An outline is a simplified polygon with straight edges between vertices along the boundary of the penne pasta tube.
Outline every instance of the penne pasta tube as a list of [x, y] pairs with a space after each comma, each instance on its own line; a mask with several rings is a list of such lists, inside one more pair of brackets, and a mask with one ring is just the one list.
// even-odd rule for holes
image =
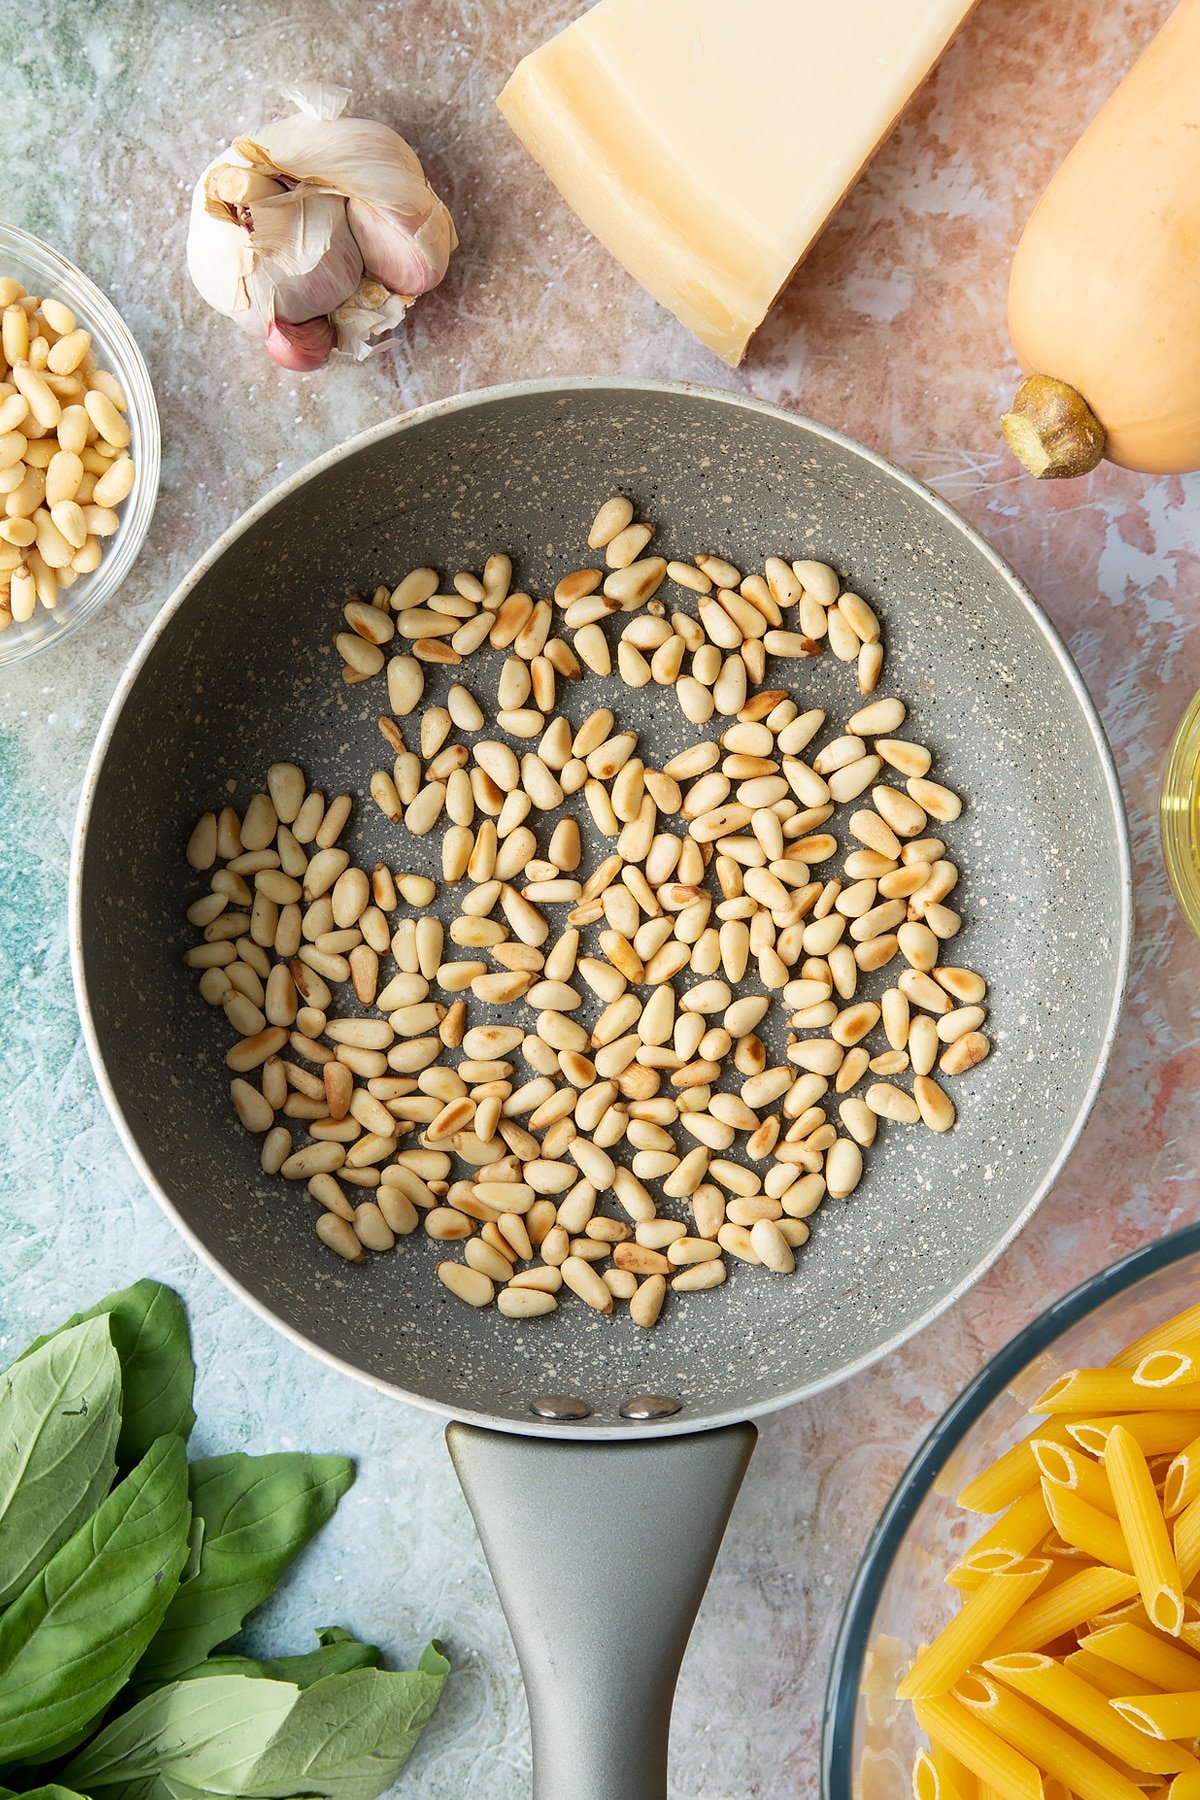
[[1175, 1778], [1169, 1790], [1169, 1800], [1200, 1800], [1200, 1772], [1186, 1771]]
[[979, 1781], [995, 1788], [1009, 1800], [1044, 1800], [1042, 1777], [1037, 1767], [997, 1735], [950, 1695], [933, 1699], [918, 1700], [913, 1704], [916, 1720], [932, 1742], [934, 1757], [942, 1746], [965, 1765]]
[[1169, 1348], [1153, 1350], [1144, 1356], [1132, 1371], [1133, 1378], [1140, 1386], [1169, 1386], [1200, 1378], [1200, 1342], [1192, 1338]]
[[1027, 1560], [988, 1578], [982, 1586], [967, 1596], [959, 1612], [919, 1654], [896, 1690], [898, 1698], [934, 1697], [948, 1692], [968, 1667], [979, 1660], [999, 1632], [1042, 1583], [1051, 1566], [1046, 1559]]
[[1185, 1590], [1189, 1589], [1200, 1572], [1200, 1497], [1189, 1503], [1173, 1520], [1173, 1541], [1181, 1582]]
[[1098, 1416], [1086, 1419], [1071, 1419], [1065, 1423], [1069, 1438], [1094, 1457], [1102, 1457], [1108, 1434], [1115, 1425], [1121, 1424], [1133, 1435], [1148, 1456], [1176, 1453], [1195, 1436], [1200, 1435], [1200, 1411], [1155, 1411]]
[[1168, 1470], [1163, 1490], [1164, 1510], [1168, 1517], [1176, 1516], [1200, 1496], [1200, 1436], [1196, 1436], [1177, 1453]]
[[1105, 1567], [1091, 1566], [1078, 1571], [1049, 1591], [1042, 1589], [1020, 1609], [997, 1635], [989, 1653], [995, 1655], [1037, 1650], [1067, 1633], [1076, 1630], [1105, 1609], [1137, 1594], [1136, 1580], [1132, 1575]]
[[1110, 1366], [1116, 1369], [1133, 1369], [1150, 1353], [1200, 1336], [1200, 1304], [1185, 1310], [1147, 1332], [1126, 1347], [1113, 1358]]
[[1114, 1663], [1109, 1663], [1089, 1650], [1077, 1650], [1064, 1657], [1064, 1666], [1076, 1673], [1092, 1687], [1109, 1699], [1128, 1696], [1136, 1685], [1140, 1693], [1147, 1686], [1145, 1677], [1134, 1676]]
[[1147, 1455], [1175, 1454], [1200, 1433], [1200, 1412], [1175, 1412], [1132, 1413], [1069, 1421], [1066, 1427], [1069, 1438], [1094, 1457], [1102, 1457], [1109, 1432], [1116, 1424], [1121, 1424], [1132, 1434]]
[[1177, 1636], [1183, 1622], [1183, 1591], [1171, 1537], [1148, 1468], [1144, 1452], [1124, 1426], [1117, 1426], [1110, 1432], [1103, 1460], [1121, 1527], [1147, 1612], [1156, 1628]]
[[1159, 1740], [1190, 1739], [1200, 1736], [1200, 1690], [1141, 1695], [1118, 1699], [1110, 1703], [1119, 1716]]
[[1116, 1714], [1107, 1697], [1074, 1672], [1045, 1655], [1024, 1654], [985, 1660], [984, 1667], [987, 1672], [1065, 1725], [1134, 1769], [1167, 1776], [1185, 1769], [1200, 1769], [1200, 1762], [1182, 1746], [1158, 1744]]
[[[939, 1754], [936, 1748], [933, 1752], [918, 1751], [913, 1770], [913, 1800], [977, 1800], [977, 1782], [965, 1767], [943, 1750]], [[960, 1773], [967, 1778], [965, 1784], [958, 1777]]]
[[[1032, 1489], [1011, 1505], [990, 1529], [982, 1535], [946, 1577], [948, 1584], [964, 1590], [979, 1586], [986, 1575], [1007, 1567], [1027, 1556], [1037, 1547], [1049, 1529], [1050, 1518], [1039, 1486]], [[989, 1560], [999, 1556], [1008, 1559], [1000, 1562]]]
[[1043, 1491], [1055, 1528], [1066, 1541], [1084, 1551], [1096, 1561], [1109, 1567], [1133, 1574], [1132, 1559], [1119, 1523], [1113, 1516], [1090, 1505], [1071, 1490], [1044, 1482]]
[[972, 1714], [1045, 1773], [1064, 1782], [1080, 1800], [1142, 1800], [1140, 1789], [1087, 1744], [1016, 1694], [984, 1674], [971, 1674], [958, 1684], [953, 1695]]
[[[966, 1510], [984, 1513], [1001, 1512], [1039, 1484], [1039, 1473], [1029, 1438], [1026, 1437], [965, 1486], [958, 1495], [958, 1504]], [[1053, 1422], [1041, 1428], [1037, 1436], [1044, 1441], [1069, 1442], [1066, 1426]]]
[[1030, 1412], [1056, 1415], [1078, 1413], [1114, 1413], [1143, 1410], [1195, 1410], [1200, 1407], [1200, 1381], [1184, 1382], [1165, 1388], [1140, 1387], [1130, 1371], [1107, 1369], [1086, 1369], [1069, 1372], [1053, 1382], [1030, 1408]]
[[1037, 1554], [1051, 1558], [1057, 1566], [1069, 1563], [1078, 1563], [1091, 1561], [1084, 1552], [1074, 1545], [1068, 1544], [1055, 1530], [1051, 1530], [1037, 1549]]
[[1110, 1625], [1128, 1623], [1148, 1630], [1152, 1629], [1151, 1622], [1138, 1591], [1133, 1598], [1095, 1615], [1088, 1620], [1089, 1629], [1096, 1631]]
[[1148, 1685], [1168, 1690], [1200, 1689], [1200, 1657], [1167, 1642], [1148, 1629], [1128, 1624], [1118, 1624], [1087, 1633], [1079, 1639], [1081, 1648], [1117, 1665]]
[[990, 1575], [1009, 1571], [1025, 1558], [1015, 1550], [997, 1549], [969, 1552], [966, 1557], [945, 1576], [946, 1585], [963, 1592], [973, 1591], [982, 1585]]
[[979, 1800], [980, 1782], [973, 1772], [943, 1744], [932, 1742], [928, 1753], [942, 1783], [958, 1792], [962, 1800]]
[[1035, 1437], [1032, 1441], [1035, 1457], [1044, 1480], [1074, 1492], [1097, 1509], [1115, 1515], [1115, 1507], [1108, 1478], [1102, 1465], [1084, 1453], [1075, 1445], [1065, 1446]]

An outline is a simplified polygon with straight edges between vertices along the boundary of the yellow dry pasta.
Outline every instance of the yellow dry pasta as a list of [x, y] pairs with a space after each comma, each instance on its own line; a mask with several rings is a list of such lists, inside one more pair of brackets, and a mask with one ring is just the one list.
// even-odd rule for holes
[[1106, 1661], [1089, 1650], [1082, 1649], [1070, 1653], [1063, 1660], [1063, 1666], [1077, 1674], [1107, 1699], [1128, 1696], [1136, 1686], [1141, 1690], [1145, 1683], [1117, 1665]]
[[1136, 1770], [1171, 1775], [1185, 1769], [1200, 1768], [1200, 1762], [1182, 1746], [1159, 1744], [1118, 1716], [1106, 1697], [1078, 1674], [1045, 1655], [1029, 1653], [985, 1660], [985, 1671], [1068, 1727]]
[[[1025, 1438], [964, 1487], [958, 1495], [958, 1505], [966, 1510], [990, 1514], [1000, 1512], [1038, 1485], [1039, 1473], [1030, 1440]], [[1051, 1424], [1039, 1430], [1038, 1436], [1045, 1441], [1069, 1442], [1066, 1426]]]
[[1068, 1372], [1053, 1382], [1030, 1408], [1031, 1412], [1055, 1415], [1083, 1413], [1118, 1413], [1124, 1411], [1197, 1409], [1200, 1405], [1200, 1382], [1183, 1382], [1164, 1388], [1140, 1387], [1131, 1372], [1112, 1369], [1084, 1369]]
[[1112, 1359], [1111, 1367], [1118, 1369], [1133, 1369], [1149, 1353], [1200, 1336], [1200, 1303], [1178, 1314], [1155, 1327], [1127, 1346]]
[[1141, 1790], [1088, 1745], [1025, 1700], [983, 1674], [972, 1674], [958, 1684], [952, 1697], [1037, 1768], [1065, 1783], [1080, 1800], [1142, 1800]]
[[1200, 1570], [1200, 1495], [1173, 1520], [1173, 1542], [1181, 1580], [1185, 1590], [1190, 1588]]
[[1043, 1582], [1051, 1567], [1048, 1559], [1030, 1559], [991, 1576], [966, 1599], [960, 1611], [919, 1655], [897, 1689], [898, 1698], [936, 1697], [949, 1691], [957, 1679], [984, 1654], [996, 1635]]
[[1040, 1544], [1050, 1529], [1050, 1518], [1040, 1486], [1032, 1489], [1012, 1504], [991, 1528], [980, 1538], [947, 1575], [947, 1584], [962, 1589], [973, 1589], [981, 1584], [986, 1575], [1007, 1567], [1027, 1556]]
[[1038, 1437], [1032, 1440], [1035, 1457], [1044, 1481], [1071, 1491], [1099, 1510], [1115, 1515], [1115, 1504], [1104, 1468], [1075, 1445], [1065, 1446]]
[[1182, 1692], [1164, 1692], [1114, 1700], [1111, 1704], [1118, 1715], [1160, 1740], [1193, 1739], [1200, 1735], [1200, 1690]]
[[943, 1747], [966, 1766], [978, 1780], [995, 1788], [1009, 1800], [1044, 1800], [1043, 1782], [1038, 1768], [950, 1696], [918, 1701], [913, 1704], [918, 1723], [932, 1741], [935, 1758], [939, 1748]]
[[1124, 1623], [1105, 1627], [1082, 1636], [1079, 1641], [1081, 1648], [1123, 1669], [1136, 1681], [1167, 1690], [1190, 1690], [1200, 1688], [1200, 1658], [1183, 1649], [1165, 1641], [1150, 1630], [1130, 1624]]
[[1171, 1386], [1200, 1378], [1200, 1342], [1192, 1339], [1171, 1347], [1152, 1351], [1142, 1358], [1132, 1372], [1134, 1381], [1141, 1386]]
[[[919, 1751], [914, 1764], [912, 1785], [914, 1800], [973, 1800], [977, 1793], [977, 1783], [974, 1777], [943, 1749], [939, 1752]], [[961, 1781], [960, 1770], [966, 1777], [966, 1782]], [[953, 1772], [948, 1768], [948, 1764], [954, 1764]]]
[[1021, 1609], [997, 1635], [990, 1653], [996, 1655], [1037, 1650], [1072, 1631], [1076, 1631], [1107, 1608], [1137, 1593], [1136, 1579], [1131, 1574], [1093, 1565], [1082, 1568], [1053, 1588], [1039, 1593]]
[[1118, 1524], [1122, 1530], [1146, 1609], [1154, 1626], [1176, 1636], [1183, 1622], [1184, 1609], [1180, 1574], [1170, 1535], [1143, 1451], [1125, 1427], [1117, 1426], [1109, 1435], [1103, 1462], [1116, 1506]]
[[979, 1800], [982, 1785], [972, 1770], [943, 1743], [931, 1743], [928, 1755], [936, 1774], [938, 1784], [943, 1796], [956, 1794], [960, 1800]]
[[1043, 1492], [1056, 1530], [1066, 1543], [1075, 1547], [1104, 1565], [1133, 1573], [1132, 1560], [1120, 1526], [1115, 1517], [1092, 1506], [1073, 1491], [1047, 1482], [1043, 1484]]
[[1164, 1511], [1168, 1517], [1173, 1517], [1181, 1512], [1200, 1496], [1200, 1436], [1196, 1436], [1177, 1453], [1168, 1469], [1163, 1491]]
[[[909, 1698], [930, 1743], [913, 1772], [915, 1800], [1162, 1800], [1200, 1800], [1200, 1598], [1188, 1591], [1200, 1582], [1200, 1305], [1146, 1332], [1104, 1368], [1071, 1369], [1052, 1381], [1029, 1411], [1042, 1415], [1031, 1433], [962, 1487], [958, 1503], [967, 1511], [999, 1515], [949, 1570], [946, 1581], [958, 1594], [960, 1612], [915, 1659], [896, 1694]], [[1041, 1571], [1023, 1601], [1009, 1606], [1017, 1581]]]
[[[1066, 1427], [1069, 1437], [1090, 1455], [1101, 1458], [1109, 1431], [1119, 1423], [1131, 1433], [1147, 1455], [1175, 1454], [1200, 1433], [1200, 1412], [1186, 1411], [1177, 1413], [1169, 1412], [1128, 1414], [1068, 1421]], [[1044, 1428], [1039, 1428], [1038, 1437], [1045, 1436]]]

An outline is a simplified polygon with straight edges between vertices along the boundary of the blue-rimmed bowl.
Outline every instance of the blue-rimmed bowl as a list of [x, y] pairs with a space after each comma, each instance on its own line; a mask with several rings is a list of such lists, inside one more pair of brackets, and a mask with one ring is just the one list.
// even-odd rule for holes
[[970, 1479], [1028, 1433], [1034, 1423], [1027, 1408], [1052, 1379], [1071, 1368], [1104, 1365], [1131, 1340], [1200, 1299], [1200, 1230], [1200, 1224], [1187, 1227], [1107, 1267], [1053, 1305], [1000, 1351], [943, 1416], [901, 1479], [868, 1546], [852, 1589], [830, 1672], [823, 1749], [825, 1800], [910, 1800], [913, 1758], [924, 1741], [908, 1703], [894, 1699], [895, 1685], [921, 1643], [928, 1642], [954, 1611], [955, 1597], [943, 1576], [990, 1521], [959, 1509], [954, 1498]]
[[21, 662], [58, 643], [97, 611], [119, 588], [138, 556], [149, 527], [158, 492], [161, 454], [159, 421], [148, 369], [133, 335], [107, 296], [66, 258], [22, 228], [0, 221], [0, 276], [15, 277], [29, 294], [60, 299], [74, 311], [78, 324], [90, 332], [98, 365], [116, 375], [125, 394], [131, 435], [129, 450], [137, 471], [132, 493], [119, 507], [120, 524], [115, 534], [105, 541], [103, 557], [95, 571], [80, 577], [51, 611], [39, 604], [28, 622], [10, 624], [0, 635], [0, 669]]

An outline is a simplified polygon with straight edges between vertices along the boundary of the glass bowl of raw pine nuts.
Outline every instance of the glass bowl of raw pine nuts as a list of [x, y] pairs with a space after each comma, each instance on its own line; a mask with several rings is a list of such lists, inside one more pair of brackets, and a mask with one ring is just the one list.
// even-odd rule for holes
[[121, 584], [140, 552], [156, 502], [160, 466], [159, 422], [148, 370], [129, 328], [100, 289], [60, 254], [20, 228], [0, 221], [0, 666], [18, 663], [57, 643], [96, 611]]

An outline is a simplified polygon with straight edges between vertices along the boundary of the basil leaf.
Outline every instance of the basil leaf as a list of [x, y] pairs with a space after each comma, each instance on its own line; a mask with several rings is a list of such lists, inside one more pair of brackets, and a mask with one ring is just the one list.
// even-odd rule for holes
[[115, 1448], [120, 1427], [121, 1372], [106, 1320], [95, 1319], [62, 1334], [0, 1375], [0, 1607], [6, 1604], [35, 1577], [66, 1540], [92, 1514], [116, 1476]]
[[244, 1784], [299, 1699], [294, 1686], [230, 1675], [202, 1681], [171, 1684], [149, 1695], [102, 1730], [66, 1768], [63, 1777], [89, 1793], [146, 1778], [168, 1778], [214, 1793], [241, 1795], [251, 1791]]
[[19, 1800], [84, 1800], [74, 1790], [56, 1783], [49, 1783], [33, 1789], [25, 1790]]
[[439, 1699], [449, 1664], [435, 1651], [440, 1670], [431, 1667], [399, 1673], [370, 1668], [328, 1678], [303, 1691], [245, 1785], [242, 1792], [271, 1797], [315, 1792], [332, 1800], [375, 1800], [395, 1781]]
[[0, 1619], [0, 1764], [33, 1756], [62, 1742], [98, 1716], [117, 1693], [157, 1629], [175, 1591], [187, 1553], [189, 1516], [186, 1454], [180, 1438], [172, 1436], [160, 1439], [131, 1473], [72, 1536]]
[[319, 1649], [306, 1654], [255, 1659], [240, 1656], [210, 1657], [182, 1675], [180, 1680], [194, 1680], [220, 1674], [242, 1674], [248, 1677], [290, 1682], [302, 1689], [329, 1675], [378, 1666], [383, 1658], [379, 1647], [359, 1642], [339, 1627], [318, 1630]]
[[282, 1453], [256, 1457], [238, 1453], [194, 1461], [190, 1470], [193, 1511], [203, 1525], [198, 1568], [173, 1598], [162, 1627], [135, 1673], [139, 1685], [169, 1681], [190, 1670], [240, 1629], [246, 1616], [272, 1593], [284, 1569], [332, 1514], [340, 1497], [353, 1482], [353, 1464], [343, 1457]]
[[122, 1425], [117, 1456], [123, 1468], [129, 1468], [144, 1456], [157, 1438], [174, 1432], [186, 1440], [196, 1419], [192, 1404], [194, 1373], [186, 1315], [179, 1295], [163, 1284], [145, 1278], [129, 1288], [112, 1293], [87, 1310], [72, 1316], [57, 1331], [37, 1339], [24, 1353], [23, 1360], [66, 1331], [93, 1318], [106, 1316], [123, 1375]]

